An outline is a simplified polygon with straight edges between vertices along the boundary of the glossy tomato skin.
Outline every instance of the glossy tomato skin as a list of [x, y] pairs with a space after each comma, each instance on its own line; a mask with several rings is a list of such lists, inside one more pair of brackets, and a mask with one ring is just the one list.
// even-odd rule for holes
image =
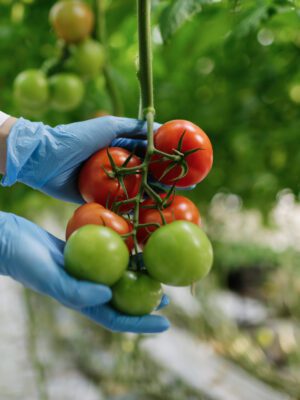
[[[107, 152], [108, 150], [117, 166], [122, 166], [130, 154], [130, 152], [122, 148], [116, 147], [112, 147], [107, 149], [102, 149], [93, 155], [84, 165], [80, 172], [79, 179], [79, 189], [82, 196], [86, 202], [95, 202], [100, 204], [107, 208], [111, 208], [114, 202], [126, 200], [126, 194], [116, 178], [112, 178], [108, 176], [107, 172], [112, 172], [112, 167]], [[131, 175], [124, 176], [124, 184], [127, 190], [128, 197], [132, 198], [138, 194], [142, 178], [140, 174], [133, 174]], [[126, 167], [134, 167], [141, 164], [141, 159], [134, 154]], [[131, 210], [134, 206], [134, 204], [130, 204], [120, 207], [119, 211], [124, 213]]]
[[92, 31], [94, 24], [94, 16], [92, 11], [88, 5], [84, 2], [79, 0], [63, 0], [55, 3], [50, 11], [49, 20], [57, 36], [68, 43], [74, 43], [82, 40], [89, 36]]
[[[124, 235], [132, 231], [132, 224], [124, 218], [96, 203], [89, 203], [83, 205], [76, 209], [74, 213], [67, 226], [66, 233], [66, 239], [68, 240], [72, 233], [78, 229], [86, 225], [100, 225], [105, 226], [112, 229], [120, 235]], [[134, 246], [132, 235], [125, 240], [130, 252]]]
[[[174, 149], [177, 149], [181, 137], [185, 132], [182, 143], [182, 153], [186, 152], [190, 150], [199, 148], [200, 150], [192, 154], [186, 156], [186, 160], [189, 168], [187, 175], [176, 182], [176, 187], [188, 187], [196, 184], [202, 181], [207, 175], [212, 167], [213, 159], [213, 152], [211, 143], [208, 137], [203, 130], [191, 122], [184, 120], [174, 120], [166, 123], [160, 127], [155, 135], [154, 140], [155, 147], [159, 150], [170, 154], [174, 154]], [[164, 184], [173, 185], [176, 178], [181, 174], [181, 166], [177, 165], [161, 179], [163, 173], [170, 164], [170, 160], [158, 162], [156, 161], [162, 159], [162, 155], [153, 155], [150, 167], [151, 173], [155, 179], [159, 180]]]
[[126, 271], [121, 278], [112, 288], [113, 297], [112, 298], [112, 306], [119, 311], [125, 314], [137, 316], [148, 314], [157, 308], [160, 303], [163, 292], [160, 283], [151, 278], [147, 274], [130, 271]]
[[129, 260], [129, 252], [127, 247], [121, 237], [114, 231], [110, 228], [94, 225], [87, 225], [75, 231], [70, 237], [66, 244], [64, 252], [65, 265], [66, 271], [77, 279], [90, 281], [110, 286], [114, 285], [121, 277], [128, 266]]
[[187, 286], [205, 277], [211, 268], [213, 260], [213, 250], [210, 242], [203, 230], [199, 227], [192, 223], [184, 221], [175, 221], [156, 230], [149, 239], [144, 249], [144, 262], [148, 272], [151, 277], [158, 281], [171, 286]]
[[[163, 226], [162, 214], [167, 224], [168, 224], [177, 220], [183, 220], [191, 222], [197, 225], [201, 225], [201, 219], [199, 211], [195, 204], [189, 199], [180, 195], [173, 195], [169, 200], [166, 207], [160, 211], [155, 207], [156, 203], [152, 199], [148, 199], [141, 204], [139, 216], [139, 220], [140, 224], [151, 223], [158, 223]], [[145, 228], [140, 228], [138, 231], [138, 240], [141, 247], [145, 245], [150, 235], [158, 228], [155, 226], [150, 226]], [[166, 198], [166, 194], [159, 195], [162, 199]], [[148, 208], [152, 206], [154, 208]]]

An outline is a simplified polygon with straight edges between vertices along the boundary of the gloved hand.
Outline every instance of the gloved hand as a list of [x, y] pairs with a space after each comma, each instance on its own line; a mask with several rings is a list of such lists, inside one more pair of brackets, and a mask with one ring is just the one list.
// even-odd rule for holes
[[1, 182], [5, 186], [10, 186], [18, 181], [52, 196], [67, 201], [78, 203], [82, 204], [83, 200], [78, 190], [77, 183], [78, 174], [81, 164], [95, 152], [100, 149], [111, 145], [114, 139], [122, 137], [122, 143], [116, 145], [132, 148], [138, 143], [140, 138], [145, 140], [146, 134], [146, 122], [133, 119], [106, 116], [100, 118], [59, 126], [53, 128], [42, 123], [33, 122], [20, 118], [12, 128], [7, 141], [7, 153], [6, 174]]
[[[111, 298], [111, 291], [108, 287], [98, 284], [77, 280], [68, 275], [63, 269], [64, 261], [63, 252], [65, 243], [26, 219], [10, 214], [0, 212], [0, 224], [1, 228], [0, 243], [0, 275], [7, 275], [35, 291], [49, 296], [66, 306], [78, 311], [94, 321], [113, 331], [143, 333], [157, 333], [168, 329], [169, 323], [166, 318], [156, 315], [148, 315], [141, 317], [134, 317], [123, 315], [112, 309], [107, 303]], [[163, 296], [160, 308], [168, 304], [168, 298]]]

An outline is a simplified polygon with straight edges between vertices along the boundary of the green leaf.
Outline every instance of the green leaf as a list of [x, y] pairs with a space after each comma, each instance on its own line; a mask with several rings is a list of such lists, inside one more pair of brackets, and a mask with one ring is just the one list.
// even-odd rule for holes
[[202, 5], [213, 2], [210, 0], [173, 0], [171, 4], [166, 7], [162, 13], [160, 19], [160, 28], [163, 40], [166, 42], [171, 38], [184, 23], [191, 19], [193, 16], [202, 11]]
[[174, 161], [170, 163], [163, 172], [159, 178], [158, 181], [161, 181], [171, 170], [175, 168], [178, 164], [176, 161]]
[[253, 7], [246, 11], [243, 16], [240, 23], [236, 26], [236, 33], [239, 37], [243, 37], [249, 34], [251, 31], [256, 30], [261, 26], [263, 22], [267, 21], [268, 19], [274, 15], [275, 9], [271, 7], [269, 1], [265, 2], [263, 1], [259, 4], [253, 5]]
[[182, 134], [178, 143], [178, 147], [177, 147], [180, 153], [182, 150], [183, 139], [186, 133], [186, 130], [184, 130]]

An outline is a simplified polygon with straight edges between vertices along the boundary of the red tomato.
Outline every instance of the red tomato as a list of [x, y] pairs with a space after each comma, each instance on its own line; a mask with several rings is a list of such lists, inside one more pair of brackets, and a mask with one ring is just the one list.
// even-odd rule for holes
[[[156, 202], [151, 199], [146, 200], [141, 204], [139, 216], [139, 224], [152, 223], [158, 223], [163, 226], [163, 222], [161, 214], [163, 215], [167, 224], [168, 224], [177, 220], [183, 220], [191, 222], [197, 225], [200, 225], [201, 219], [199, 211], [194, 203], [186, 197], [178, 195], [174, 195], [168, 202], [166, 207], [160, 211], [156, 207]], [[140, 228], [137, 235], [140, 246], [144, 246], [149, 237], [157, 228], [156, 226], [148, 226], [150, 227]], [[161, 194], [160, 197], [165, 198], [167, 194]], [[153, 206], [153, 208], [149, 207]]]
[[160, 127], [155, 135], [154, 140], [155, 148], [169, 154], [175, 154], [174, 150], [178, 149], [180, 139], [183, 134], [182, 146], [180, 152], [184, 153], [194, 149], [199, 149], [199, 150], [185, 157], [188, 167], [188, 171], [185, 176], [176, 181], [182, 171], [181, 165], [177, 164], [162, 178], [164, 172], [168, 167], [172, 161], [168, 160], [156, 161], [162, 159], [161, 155], [154, 155], [151, 160], [150, 170], [155, 179], [160, 180], [163, 184], [172, 185], [176, 184], [177, 187], [187, 187], [198, 183], [206, 177], [212, 167], [213, 159], [213, 152], [211, 143], [208, 137], [203, 130], [191, 122], [183, 120], [174, 120], [166, 123]]
[[[68, 240], [72, 233], [78, 229], [86, 225], [102, 225], [110, 228], [117, 232], [120, 236], [128, 233], [132, 231], [132, 224], [120, 216], [109, 210], [104, 208], [102, 205], [95, 203], [89, 203], [79, 207], [74, 213], [67, 226], [66, 233], [66, 239]], [[133, 237], [131, 236], [126, 239], [126, 243], [130, 251], [133, 249]]]
[[[126, 194], [123, 189], [117, 178], [108, 176], [113, 171], [107, 152], [109, 152], [117, 167], [121, 167], [129, 156], [130, 152], [122, 148], [116, 147], [107, 148], [103, 149], [95, 153], [84, 165], [80, 172], [79, 179], [79, 189], [82, 196], [87, 203], [96, 202], [108, 208], [111, 208], [114, 202], [125, 200], [127, 199]], [[127, 191], [128, 198], [132, 198], [137, 195], [142, 179], [140, 174], [132, 174], [123, 177], [124, 185]], [[132, 157], [126, 166], [129, 167], [134, 167], [141, 164], [141, 159], [133, 154]], [[119, 211], [126, 212], [130, 210], [134, 207], [134, 203], [130, 203], [119, 208]]]

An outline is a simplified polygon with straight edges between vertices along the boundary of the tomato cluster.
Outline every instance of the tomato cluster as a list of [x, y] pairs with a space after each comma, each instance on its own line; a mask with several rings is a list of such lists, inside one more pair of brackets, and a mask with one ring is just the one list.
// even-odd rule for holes
[[[66, 235], [65, 262], [67, 271], [76, 277], [106, 284], [112, 287], [113, 296], [112, 305], [121, 312], [133, 315], [141, 315], [152, 312], [159, 304], [162, 293], [161, 283], [176, 286], [188, 286], [207, 275], [212, 265], [213, 254], [211, 244], [201, 227], [201, 218], [197, 207], [192, 201], [182, 195], [176, 194], [175, 189], [199, 183], [210, 171], [213, 158], [212, 147], [209, 139], [202, 129], [187, 121], [177, 120], [166, 123], [159, 128], [154, 137], [155, 149], [148, 163], [124, 149], [116, 147], [101, 149], [87, 160], [80, 171], [78, 185], [81, 194], [86, 203], [77, 209], [67, 225]], [[170, 186], [163, 192], [158, 193], [142, 180], [146, 169], [157, 181]], [[143, 265], [139, 264], [140, 258], [137, 254], [139, 250], [143, 250]]]
[[60, 0], [52, 6], [49, 17], [50, 23], [58, 39], [57, 46], [57, 55], [52, 59], [47, 60], [41, 69], [31, 69], [21, 72], [14, 81], [14, 97], [22, 112], [29, 115], [33, 115], [44, 112], [50, 107], [57, 111], [63, 112], [70, 111], [77, 108], [83, 100], [85, 92], [83, 79], [91, 79], [98, 75], [104, 67], [105, 61], [105, 52], [103, 46], [90, 36], [93, 32], [95, 19], [93, 11], [86, 2], [78, 0]]

